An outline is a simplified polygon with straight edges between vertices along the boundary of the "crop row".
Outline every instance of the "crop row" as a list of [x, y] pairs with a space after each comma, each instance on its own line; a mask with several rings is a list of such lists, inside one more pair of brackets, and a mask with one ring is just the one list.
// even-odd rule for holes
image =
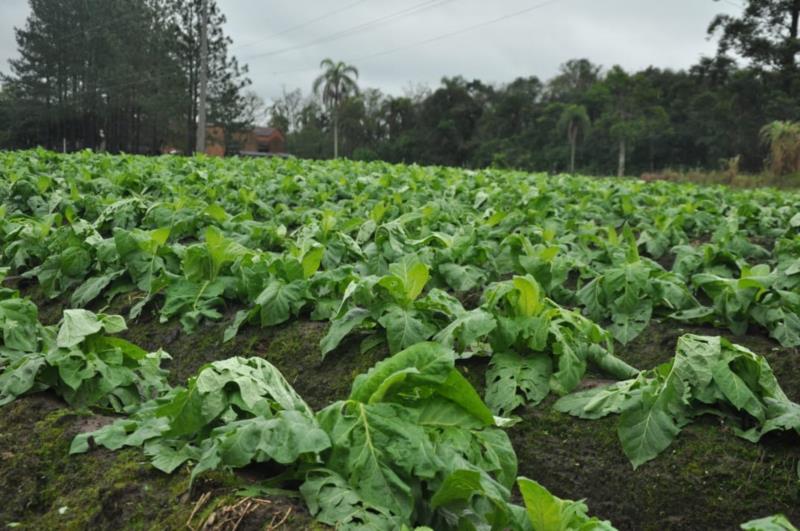
[[[6, 288], [0, 301], [0, 319], [4, 332], [0, 361], [0, 407], [25, 394], [51, 389], [73, 406], [108, 409], [125, 415], [95, 431], [76, 435], [69, 452], [83, 453], [98, 445], [114, 450], [127, 446], [142, 447], [154, 467], [168, 474], [190, 461], [193, 477], [207, 470], [240, 468], [255, 463], [274, 462], [284, 467], [282, 482], [296, 482], [311, 512], [319, 521], [345, 529], [401, 529], [420, 524], [437, 528], [474, 528], [546, 531], [557, 529], [613, 530], [609, 522], [589, 517], [584, 503], [558, 499], [533, 480], [516, 476], [517, 458], [503, 429], [515, 420], [495, 416], [455, 366], [456, 353], [439, 343], [420, 342], [380, 362], [356, 378], [349, 397], [314, 413], [274, 366], [260, 358], [228, 358], [204, 366], [182, 386], [171, 387], [160, 364], [170, 356], [162, 351], [149, 353], [113, 335], [126, 329], [124, 318], [77, 309], [66, 310], [59, 325], [41, 326], [35, 304]], [[656, 455], [637, 455], [657, 438], [662, 450], [696, 412], [733, 407], [750, 415], [760, 424], [740, 435], [753, 440], [775, 429], [800, 429], [800, 406], [786, 399], [764, 358], [715, 337], [683, 336], [674, 361], [628, 380], [561, 398], [555, 408], [590, 419], [621, 412], [620, 433], [624, 448], [636, 465]], [[743, 524], [743, 530], [795, 529], [780, 515]], [[517, 485], [525, 507], [511, 503], [511, 488]], [[652, 428], [640, 433], [640, 424], [652, 424]]]
[[[77, 437], [72, 450], [87, 451], [91, 442], [111, 448], [141, 445], [156, 467], [168, 472], [191, 461], [194, 473], [267, 461], [283, 464], [320, 522], [385, 529], [413, 525], [551, 529], [538, 521], [543, 503], [557, 509], [564, 527], [609, 528], [609, 524], [588, 518], [583, 504], [557, 500], [530, 479], [517, 482], [529, 511], [509, 502], [516, 475], [516, 457], [502, 428], [517, 421], [513, 412], [523, 404], [537, 404], [551, 392], [561, 395], [555, 409], [586, 419], [619, 414], [619, 439], [634, 467], [659, 455], [695, 416], [710, 412], [731, 419], [739, 436], [754, 442], [772, 430], [800, 431], [800, 407], [786, 397], [764, 358], [720, 338], [688, 335], [679, 339], [673, 361], [642, 372], [615, 356], [615, 344], [630, 342], [644, 331], [653, 317], [727, 327], [734, 335], [761, 328], [784, 346], [800, 346], [800, 196], [771, 190], [743, 191], [661, 183], [395, 166], [373, 163], [115, 157], [83, 153], [69, 156], [33, 151], [0, 154], [0, 261], [6, 282], [68, 304], [60, 326], [41, 326], [34, 303], [5, 288], [0, 309], [4, 345], [0, 353], [0, 406], [24, 393], [50, 388], [72, 405], [108, 408], [128, 416], [92, 434]], [[260, 359], [231, 358], [204, 367], [182, 387], [171, 387], [160, 365], [167, 353], [148, 353], [112, 335], [125, 327], [125, 319], [87, 311], [120, 298], [128, 301], [128, 320], [153, 311], [165, 322], [177, 318], [189, 334], [209, 320], [229, 319], [223, 339], [231, 340], [242, 326], [273, 326], [298, 317], [331, 322], [319, 350], [329, 357], [357, 338], [362, 351], [385, 347], [392, 355], [355, 380], [350, 398], [313, 413], [274, 367]], [[486, 395], [480, 397], [454, 366], [458, 358], [486, 358]], [[590, 366], [619, 381], [573, 394]]]

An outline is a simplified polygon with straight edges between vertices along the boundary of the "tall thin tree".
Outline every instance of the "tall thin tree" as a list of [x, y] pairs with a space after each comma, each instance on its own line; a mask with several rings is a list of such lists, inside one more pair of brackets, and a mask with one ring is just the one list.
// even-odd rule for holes
[[321, 62], [320, 67], [324, 72], [314, 81], [313, 90], [322, 98], [323, 104], [327, 107], [333, 121], [334, 143], [334, 158], [338, 158], [339, 144], [339, 112], [342, 102], [349, 96], [358, 94], [357, 80], [359, 75], [357, 68], [341, 61], [335, 62], [328, 57]]
[[201, 15], [200, 40], [200, 73], [199, 101], [195, 152], [204, 152], [206, 147], [206, 130], [208, 75], [208, 0], [202, 0]]
[[562, 111], [558, 123], [558, 128], [562, 133], [566, 133], [568, 141], [570, 145], [570, 158], [569, 169], [570, 173], [575, 173], [575, 164], [576, 148], [579, 135], [585, 135], [590, 125], [590, 120], [586, 109], [583, 105], [567, 104]]

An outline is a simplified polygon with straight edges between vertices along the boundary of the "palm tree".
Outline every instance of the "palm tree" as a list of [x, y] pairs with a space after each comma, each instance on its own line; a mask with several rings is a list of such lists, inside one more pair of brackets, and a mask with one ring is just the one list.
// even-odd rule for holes
[[772, 173], [778, 176], [800, 172], [800, 122], [775, 121], [761, 128], [761, 140], [770, 148], [770, 154], [768, 160]]
[[558, 122], [558, 128], [562, 133], [566, 133], [568, 141], [570, 145], [570, 162], [569, 169], [570, 173], [575, 173], [575, 163], [576, 147], [579, 134], [583, 133], [585, 135], [590, 126], [590, 121], [585, 106], [573, 104], [569, 104], [564, 106]]
[[341, 103], [351, 95], [358, 94], [357, 80], [360, 73], [356, 68], [341, 61], [335, 62], [329, 58], [325, 58], [320, 65], [324, 72], [314, 81], [313, 88], [314, 92], [321, 96], [323, 103], [328, 109], [332, 117], [334, 132], [334, 158], [338, 158], [338, 114]]

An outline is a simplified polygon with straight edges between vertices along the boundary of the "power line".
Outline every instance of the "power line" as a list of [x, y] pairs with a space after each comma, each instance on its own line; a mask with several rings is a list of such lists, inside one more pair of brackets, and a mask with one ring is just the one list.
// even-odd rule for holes
[[740, 9], [744, 9], [745, 7], [743, 4], [736, 2], [733, 0], [721, 0], [725, 3], [732, 6]]
[[283, 48], [253, 55], [242, 59], [244, 61], [249, 61], [265, 57], [269, 57], [302, 49], [344, 38], [373, 28], [381, 24], [393, 21], [411, 14], [417, 13], [427, 9], [439, 6], [454, 0], [426, 0], [408, 8], [354, 26], [325, 36], [300, 45]]
[[539, 4], [480, 23], [424, 40], [407, 45], [398, 47], [366, 56], [357, 60], [365, 60], [390, 54], [441, 40], [487, 26], [518, 16], [543, 8], [551, 4], [558, 2], [560, 0], [548, 0]]
[[[326, 42], [340, 39], [370, 29], [375, 26], [424, 10], [442, 5], [454, 0], [426, 0], [403, 10], [383, 16], [326, 36], [304, 44], [264, 53], [242, 59], [243, 63], [252, 59], [275, 55], [309, 47]], [[560, 0], [547, 0], [547, 1], [472, 25], [416, 42], [356, 58], [351, 62], [361, 62], [435, 42], [497, 23], [511, 18], [529, 13], [555, 3]], [[109, 91], [149, 82], [181, 73], [171, 69], [164, 74], [153, 76], [146, 79], [140, 79], [127, 83], [116, 83], [102, 88]], [[276, 75], [317, 70], [317, 67], [311, 67], [273, 72], [271, 74]], [[360, 0], [340, 9], [342, 11], [356, 4], [367, 0]], [[296, 28], [290, 28], [282, 31], [287, 33]], [[311, 20], [300, 25], [311, 24]]]
[[[376, 18], [338, 32], [333, 33], [304, 44], [242, 58], [241, 62], [245, 64], [254, 58], [260, 58], [288, 52], [347, 37], [354, 34], [371, 29], [378, 25], [396, 20], [400, 18], [451, 2], [454, 0], [426, 0], [405, 9]], [[141, 78], [141, 73], [131, 77], [134, 81], [115, 83], [102, 88], [107, 91], [120, 89], [154, 81], [169, 76], [174, 76], [177, 72], [170, 67], [163, 75], [159, 74], [146, 78]]]
[[340, 14], [360, 4], [364, 3], [369, 0], [357, 0], [345, 6], [325, 13], [319, 16], [296, 25], [270, 35], [264, 38], [254, 40], [231, 48], [231, 51], [251, 46], [258, 43], [269, 41], [286, 34], [308, 26], [317, 22]]
[[[245, 63], [254, 57], [259, 58], [313, 46], [325, 42], [341, 39], [356, 33], [370, 29], [376, 25], [392, 21], [414, 13], [453, 1], [454, 0], [426, 0], [408, 8], [383, 16], [323, 37], [302, 45], [290, 47], [280, 50], [276, 50], [241, 59], [240, 62]], [[158, 69], [153, 71], [156, 75], [143, 78], [141, 72], [130, 76], [131, 81], [122, 81], [118, 83], [112, 83], [102, 88], [106, 91], [116, 90], [155, 81], [163, 78], [176, 76], [177, 73], [171, 65], [160, 70], [163, 74], [158, 73]], [[367, 0], [360, 0], [337, 10], [341, 11]], [[284, 34], [294, 30], [297, 26], [283, 31]], [[310, 24], [313, 20], [297, 25], [302, 26]], [[321, 17], [315, 17], [315, 20]], [[236, 47], [232, 47], [231, 51]]]
[[[370, 0], [357, 0], [347, 5], [327, 12], [312, 19], [300, 23], [263, 38], [256, 39], [245, 43], [233, 46], [231, 51], [247, 47], [274, 39], [330, 17], [335, 16]], [[140, 11], [134, 11], [128, 14], [118, 17], [110, 21], [87, 27], [68, 33], [57, 36], [59, 43], [77, 40], [87, 36], [91, 37], [94, 32], [112, 26], [119, 26], [120, 22], [143, 16]]]
[[[558, 0], [548, 0], [539, 4], [510, 13], [479, 23], [420, 41], [356, 58], [352, 62], [356, 63], [379, 57], [441, 40], [487, 26], [540, 9], [560, 1]], [[283, 74], [316, 70], [316, 68], [304, 68], [276, 72], [272, 72], [272, 75], [281, 75]]]

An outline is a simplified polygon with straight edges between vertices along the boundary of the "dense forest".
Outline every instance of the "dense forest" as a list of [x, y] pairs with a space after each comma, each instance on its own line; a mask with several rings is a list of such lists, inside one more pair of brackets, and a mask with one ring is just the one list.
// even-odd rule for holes
[[[10, 61], [10, 73], [2, 77], [3, 90], [0, 94], [0, 146], [22, 148], [40, 145], [52, 149], [72, 151], [84, 148], [103, 149], [114, 152], [155, 153], [167, 145], [188, 153], [194, 150], [199, 90], [201, 0], [88, 0], [82, 1], [30, 0], [31, 12], [24, 27], [16, 29], [19, 57]], [[223, 31], [225, 18], [215, 0], [208, 0], [209, 119], [235, 129], [251, 123], [254, 96], [245, 90], [249, 83], [245, 70], [228, 51], [231, 40]]]
[[[271, 124], [286, 132], [288, 152], [300, 157], [327, 158], [334, 156], [334, 136], [338, 154], [353, 158], [472, 167], [496, 166], [549, 171], [577, 171], [590, 174], [637, 174], [664, 169], [717, 169], [731, 166], [748, 171], [760, 171], [769, 152], [761, 134], [768, 123], [800, 121], [800, 76], [798, 70], [800, 0], [747, 0], [740, 16], [720, 15], [709, 23], [708, 34], [719, 42], [718, 53], [683, 71], [652, 67], [636, 72], [598, 65], [585, 58], [566, 62], [555, 77], [546, 81], [532, 75], [500, 85], [460, 77], [444, 78], [439, 86], [397, 96], [357, 85], [358, 69], [329, 60], [320, 82], [308, 94], [297, 88], [272, 102], [268, 110]], [[122, 1], [80, 3], [31, 0], [32, 13], [26, 27], [17, 31], [20, 57], [12, 62], [0, 98], [0, 143], [13, 148], [40, 145], [56, 149], [104, 148], [110, 151], [149, 152], [167, 144], [191, 153], [197, 112], [198, 28], [199, 1], [136, 0], [137, 9]], [[230, 40], [223, 32], [224, 16], [211, 1], [210, 121], [225, 124], [228, 130], [246, 127], [258, 113], [259, 98], [246, 90], [246, 72], [227, 51]]]
[[[663, 169], [715, 169], [731, 167], [759, 172], [767, 156], [768, 142], [762, 141], [762, 128], [775, 121], [793, 122], [800, 119], [800, 81], [797, 64], [800, 41], [798, 37], [799, 0], [749, 0], [740, 17], [721, 15], [710, 21], [708, 35], [719, 40], [718, 53], [683, 71], [651, 67], [638, 72], [628, 72], [616, 65], [607, 69], [584, 58], [566, 62], [556, 77], [544, 81], [533, 75], [498, 86], [460, 77], [443, 79], [439, 87], [399, 97], [388, 96], [375, 89], [366, 89], [342, 99], [338, 107], [341, 153], [354, 158], [474, 167], [494, 166], [558, 172], [573, 169], [590, 174], [638, 174]], [[287, 93], [272, 106], [273, 121], [288, 132], [289, 150], [299, 156], [321, 158], [331, 155], [331, 108], [313, 93], [307, 96], [298, 90]]]

